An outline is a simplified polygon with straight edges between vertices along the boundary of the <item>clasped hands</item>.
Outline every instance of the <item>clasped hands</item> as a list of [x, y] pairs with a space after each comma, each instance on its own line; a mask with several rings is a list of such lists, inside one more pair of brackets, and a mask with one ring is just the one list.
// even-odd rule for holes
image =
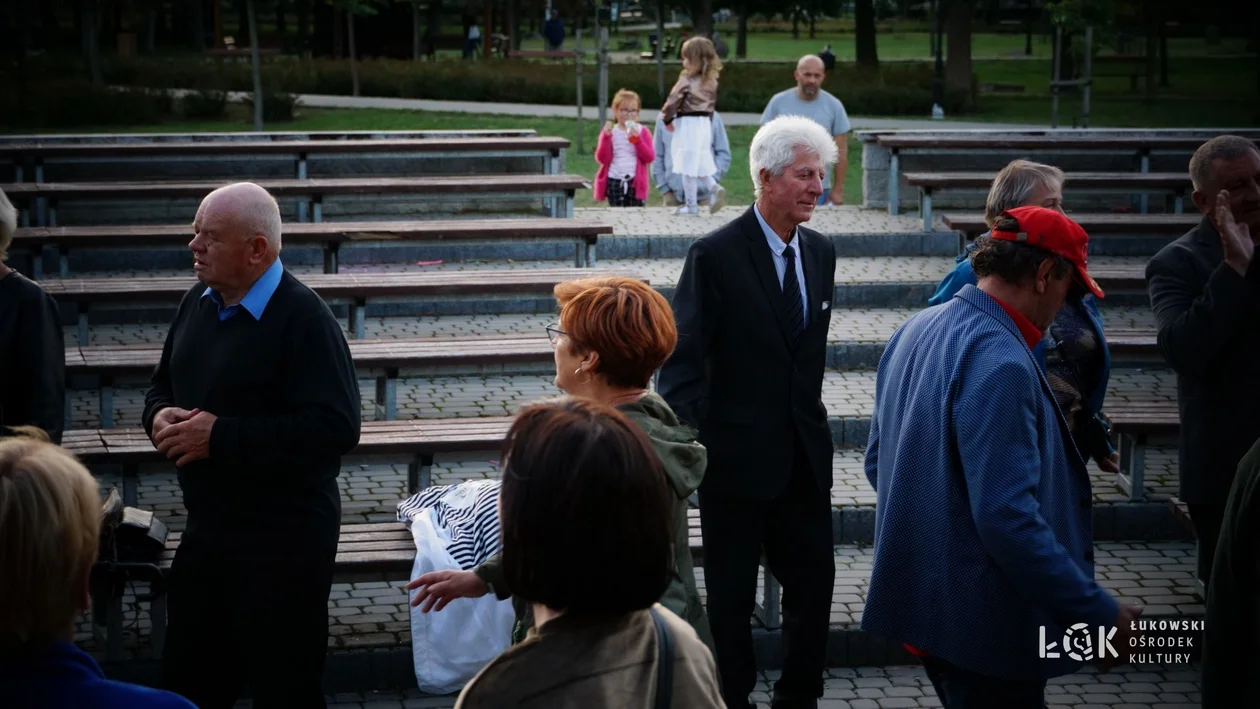
[[195, 461], [209, 458], [210, 437], [217, 416], [199, 409], [188, 410], [177, 407], [167, 407], [160, 410], [154, 417], [151, 438], [157, 450], [170, 459], [175, 461], [177, 467], [182, 467]]

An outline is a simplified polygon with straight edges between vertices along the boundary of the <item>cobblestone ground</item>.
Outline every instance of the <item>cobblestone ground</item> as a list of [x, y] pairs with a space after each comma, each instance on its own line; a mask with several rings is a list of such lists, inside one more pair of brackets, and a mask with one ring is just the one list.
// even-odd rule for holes
[[[458, 418], [513, 415], [524, 404], [561, 393], [554, 387], [554, 373], [536, 374], [403, 377], [397, 381], [398, 419]], [[869, 417], [873, 408], [875, 372], [871, 370], [855, 371], [828, 371], [824, 373], [822, 399], [831, 417]], [[1115, 370], [1109, 379], [1108, 400], [1112, 402], [1176, 401], [1175, 376], [1170, 370]], [[118, 388], [114, 395], [114, 420], [117, 425], [139, 425], [142, 412], [144, 391], [135, 383], [132, 388]], [[70, 391], [71, 421], [74, 428], [98, 427], [99, 423], [99, 392], [95, 390]], [[360, 380], [362, 415], [366, 421], [375, 418], [374, 407], [375, 387], [372, 381]]]
[[[835, 277], [836, 283], [921, 282], [938, 282], [955, 264], [952, 256], [878, 256], [874, 257], [852, 257], [838, 259]], [[449, 261], [420, 267], [414, 262], [403, 262], [341, 265], [340, 271], [344, 273], [370, 273], [416, 271], [473, 271], [557, 268], [558, 261]], [[599, 268], [633, 272], [648, 278], [654, 286], [676, 285], [684, 260], [671, 258], [645, 259], [600, 260]], [[169, 276], [194, 276], [190, 268], [162, 269], [153, 268], [133, 271], [116, 270], [74, 272], [71, 278], [123, 278]], [[1145, 265], [1145, 257], [1098, 256], [1091, 258], [1090, 267]], [[322, 265], [293, 265], [290, 270], [297, 274], [321, 272]]]
[[[366, 339], [383, 339], [509, 335], [542, 335], [545, 326], [555, 319], [554, 313], [536, 314], [494, 314], [454, 316], [379, 317], [366, 319]], [[830, 342], [886, 342], [900, 325], [917, 311], [905, 308], [873, 309], [836, 309], [832, 314], [829, 335]], [[107, 345], [162, 344], [168, 329], [168, 323], [140, 323], [136, 324], [94, 324], [89, 331], [91, 346]], [[1154, 315], [1149, 308], [1131, 307], [1113, 307], [1102, 310], [1105, 327], [1144, 328], [1155, 329]], [[63, 333], [67, 343], [77, 342], [76, 326], [66, 326]]]
[[[1199, 692], [1199, 664], [1184, 665], [1139, 665], [1119, 667], [1104, 673], [1088, 665], [1078, 673], [1051, 679], [1046, 688], [1047, 703], [1052, 707], [1072, 707], [1079, 709], [1199, 709], [1201, 698]], [[819, 702], [818, 709], [897, 709], [934, 708], [942, 706], [923, 668], [916, 666], [888, 666], [884, 667], [830, 668], [825, 673], [824, 696]], [[409, 692], [334, 695], [328, 697], [329, 709], [432, 709], [454, 707], [455, 696], [435, 697], [413, 691]], [[752, 698], [760, 709], [768, 709], [770, 696], [779, 671], [760, 672]], [[236, 709], [246, 709], [252, 705], [243, 701]]]
[[[681, 217], [673, 214], [674, 208], [650, 207], [631, 209], [603, 208], [583, 208], [575, 210], [575, 218], [596, 221], [612, 225], [615, 235], [658, 235], [699, 236], [725, 225], [743, 213], [748, 205], [729, 205], [715, 215], [711, 215], [703, 208], [699, 217]], [[917, 234], [922, 232], [922, 218], [912, 214], [890, 216], [886, 210], [866, 209], [856, 206], [816, 208], [811, 219], [803, 225], [825, 234]], [[939, 216], [936, 220], [939, 229], [944, 230]]]
[[[1205, 610], [1196, 593], [1194, 545], [1186, 542], [1110, 542], [1095, 544], [1096, 579], [1120, 601], [1144, 606], [1144, 617], [1201, 618]], [[406, 579], [387, 581], [333, 584], [329, 602], [329, 649], [349, 649], [406, 646], [410, 644], [410, 613], [404, 588]], [[857, 629], [863, 615], [872, 561], [872, 548], [855, 545], [835, 546], [836, 575], [830, 620], [831, 626]], [[131, 653], [138, 647], [147, 649], [151, 626], [148, 605], [134, 603], [135, 594], [145, 592], [145, 584], [137, 584], [124, 595], [125, 648]], [[75, 640], [90, 652], [96, 649], [88, 615], [77, 623]], [[703, 569], [697, 567], [696, 576], [701, 598], [708, 599]], [[760, 585], [765, 573], [759, 573]]]

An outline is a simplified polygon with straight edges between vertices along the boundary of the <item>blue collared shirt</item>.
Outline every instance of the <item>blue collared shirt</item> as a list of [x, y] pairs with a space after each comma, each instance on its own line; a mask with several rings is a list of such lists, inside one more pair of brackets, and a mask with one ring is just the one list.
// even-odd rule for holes
[[802, 327], [809, 327], [809, 307], [801, 256], [799, 230], [794, 230], [791, 241], [786, 245], [781, 238], [768, 224], [761, 215], [758, 207], [754, 204], [754, 213], [761, 227], [770, 248], [780, 288], [782, 288], [786, 269], [786, 260], [784, 253], [788, 245], [792, 246], [796, 256], [795, 261], [795, 270], [802, 301], [802, 311], [804, 315], [804, 321]]
[[211, 288], [207, 288], [203, 293], [202, 298], [210, 297], [217, 307], [220, 321], [224, 321], [232, 317], [242, 309], [248, 311], [256, 321], [260, 320], [264, 311], [280, 282], [283, 272], [281, 260], [278, 256], [273, 264], [263, 273], [253, 285], [239, 304], [226, 306], [220, 294]]

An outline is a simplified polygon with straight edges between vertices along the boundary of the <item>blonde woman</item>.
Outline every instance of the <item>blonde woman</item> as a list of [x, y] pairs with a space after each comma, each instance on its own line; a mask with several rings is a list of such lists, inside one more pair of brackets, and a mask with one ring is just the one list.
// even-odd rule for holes
[[711, 119], [716, 106], [718, 82], [722, 64], [711, 41], [705, 37], [693, 37], [684, 43], [681, 51], [683, 68], [661, 111], [661, 119], [669, 132], [674, 133], [671, 146], [672, 171], [682, 176], [685, 200], [676, 213], [680, 215], [698, 215], [697, 188], [702, 184], [712, 193], [709, 202], [711, 212], [719, 211], [725, 202], [725, 190], [714, 182], [713, 175], [717, 172], [712, 149]]
[[175, 694], [106, 679], [95, 660], [72, 643], [75, 618], [88, 607], [89, 576], [97, 555], [102, 502], [95, 479], [69, 452], [48, 442], [45, 432], [32, 427], [20, 427], [9, 432], [14, 435], [0, 440], [0, 580], [0, 699], [7, 709], [70, 707], [78, 709], [107, 709], [115, 707], [142, 709], [194, 709], [191, 703]]

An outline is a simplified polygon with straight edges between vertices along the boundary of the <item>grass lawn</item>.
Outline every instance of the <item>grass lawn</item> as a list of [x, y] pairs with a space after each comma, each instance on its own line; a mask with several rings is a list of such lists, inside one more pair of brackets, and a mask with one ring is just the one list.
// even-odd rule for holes
[[[539, 134], [564, 137], [574, 140], [576, 133], [576, 121], [567, 119], [503, 116], [375, 109], [299, 109], [297, 119], [291, 122], [267, 124], [266, 129], [274, 131], [426, 130], [448, 130], [501, 128], [535, 129]], [[56, 131], [61, 133], [122, 132], [142, 133], [165, 132], [223, 132], [252, 130], [247, 108], [241, 105], [229, 105], [229, 114], [224, 120], [199, 122], [173, 121], [159, 124], [116, 127], [84, 126]], [[756, 131], [756, 126], [734, 126], [726, 128], [733, 156], [731, 166], [722, 183], [728, 192], [728, 200], [735, 204], [750, 204], [754, 198], [748, 167], [748, 148]], [[599, 128], [595, 120], [583, 120], [583, 152], [579, 154], [571, 148], [567, 154], [567, 172], [593, 178], [597, 168], [593, 155]], [[845, 183], [846, 203], [861, 204], [861, 149], [857, 139], [851, 138], [849, 144], [850, 161]], [[595, 206], [590, 189], [578, 192], [576, 204], [580, 207]], [[654, 193], [654, 204], [660, 204], [659, 197]]]

